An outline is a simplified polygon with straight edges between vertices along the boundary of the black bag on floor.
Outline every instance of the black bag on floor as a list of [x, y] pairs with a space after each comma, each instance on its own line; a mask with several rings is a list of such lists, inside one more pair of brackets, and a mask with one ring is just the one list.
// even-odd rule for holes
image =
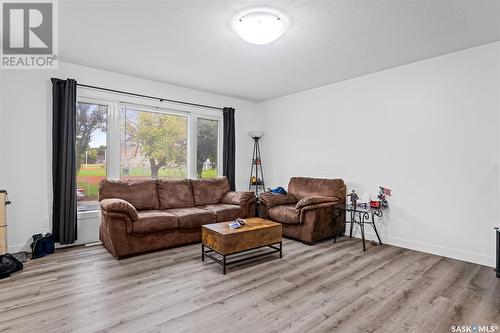
[[13, 273], [23, 269], [23, 264], [19, 261], [12, 255], [8, 253], [4, 255], [0, 255], [0, 279], [2, 279], [8, 277]]
[[53, 236], [49, 233], [45, 233], [43, 234], [36, 234], [32, 236], [33, 240], [30, 246], [32, 251], [32, 259], [36, 259], [45, 256], [46, 254], [50, 254], [54, 253], [54, 241]]

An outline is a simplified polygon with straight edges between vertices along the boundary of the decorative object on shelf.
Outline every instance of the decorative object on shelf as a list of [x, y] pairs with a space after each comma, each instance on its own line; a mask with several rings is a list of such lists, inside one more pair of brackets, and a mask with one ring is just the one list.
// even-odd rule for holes
[[379, 201], [379, 206], [377, 207], [372, 206], [372, 208], [386, 208], [389, 206], [387, 201], [386, 196], [391, 196], [391, 194], [392, 190], [384, 187], [379, 186], [379, 193], [378, 197]]
[[355, 207], [356, 207], [357, 203], [357, 201], [359, 198], [359, 197], [355, 191], [356, 190], [352, 190], [352, 192], [346, 196], [350, 196], [351, 205]]
[[254, 144], [252, 160], [251, 170], [249, 182], [249, 190], [254, 191], [257, 198], [259, 197], [259, 194], [265, 192], [265, 187], [260, 148], [259, 141], [263, 137], [263, 132], [254, 131], [249, 133], [253, 140], [254, 140]]

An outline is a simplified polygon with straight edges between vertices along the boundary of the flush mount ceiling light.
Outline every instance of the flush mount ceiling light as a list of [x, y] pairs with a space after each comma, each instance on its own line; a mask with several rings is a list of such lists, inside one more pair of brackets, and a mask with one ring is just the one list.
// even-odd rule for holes
[[241, 38], [250, 43], [261, 45], [268, 44], [276, 40], [281, 36], [282, 36], [288, 26], [288, 18], [283, 14], [276, 10], [268, 8], [253, 8], [241, 12], [234, 17], [231, 24], [233, 29]]

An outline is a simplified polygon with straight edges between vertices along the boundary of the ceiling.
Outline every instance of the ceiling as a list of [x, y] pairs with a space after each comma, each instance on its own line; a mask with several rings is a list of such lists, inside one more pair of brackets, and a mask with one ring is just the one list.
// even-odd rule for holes
[[[257, 1], [202, 0], [134, 1], [103, 0], [97, 1], [65, 0], [59, 2], [60, 59], [69, 62], [254, 101], [262, 101], [432, 57], [491, 42], [500, 40], [500, 1], [447, 0], [407, 1], [309, 1], [305, 0]], [[230, 28], [231, 18], [239, 11], [256, 5], [276, 8], [289, 16], [291, 24], [284, 36], [269, 45], [254, 45], [241, 40]]]

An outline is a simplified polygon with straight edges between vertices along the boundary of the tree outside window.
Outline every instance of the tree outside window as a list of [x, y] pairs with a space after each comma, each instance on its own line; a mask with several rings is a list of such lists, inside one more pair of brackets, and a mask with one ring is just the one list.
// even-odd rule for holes
[[187, 178], [187, 117], [183, 116], [165, 114], [135, 110], [124, 106], [121, 110], [121, 140], [120, 144], [121, 178]]
[[107, 144], [106, 139], [108, 106], [91, 103], [78, 102], [76, 106], [76, 126], [76, 144], [75, 144], [77, 179], [77, 205], [78, 211], [98, 210], [98, 183], [107, 176]]

